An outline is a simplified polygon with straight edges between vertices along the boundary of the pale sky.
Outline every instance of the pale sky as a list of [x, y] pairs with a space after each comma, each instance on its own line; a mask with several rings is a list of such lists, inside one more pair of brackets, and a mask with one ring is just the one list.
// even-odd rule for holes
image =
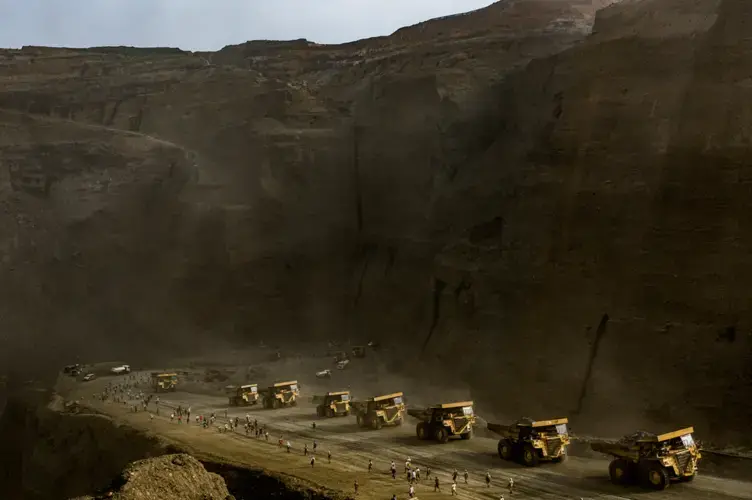
[[363, 38], [390, 34], [399, 28], [433, 18], [473, 10], [491, 4], [494, 0], [0, 0], [0, 48], [19, 48], [24, 45], [80, 47], [111, 45], [178, 47], [185, 50], [217, 50], [224, 46], [257, 39], [273, 39], [282, 40], [304, 38], [321, 43], [339, 43]]

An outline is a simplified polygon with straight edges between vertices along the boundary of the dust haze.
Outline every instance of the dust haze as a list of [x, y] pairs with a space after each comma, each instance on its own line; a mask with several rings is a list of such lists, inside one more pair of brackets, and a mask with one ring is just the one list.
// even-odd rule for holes
[[[743, 90], [730, 90], [729, 75], [748, 62], [742, 49], [731, 58], [728, 39], [742, 46], [743, 7], [733, 0], [697, 2], [680, 13], [687, 29], [668, 28], [642, 10], [678, 8], [669, 0], [598, 8], [614, 2], [499, 2], [469, 15], [436, 20], [378, 39], [328, 46], [305, 41], [239, 43], [209, 54], [150, 48], [61, 49], [38, 47], [0, 51], [0, 237], [1, 241], [0, 364], [14, 380], [51, 379], [64, 364], [119, 360], [148, 369], [179, 358], [230, 357], [234, 351], [253, 353], [261, 341], [284, 355], [292, 377], [311, 377], [330, 341], [352, 346], [378, 340], [383, 349], [367, 373], [352, 376], [367, 391], [399, 389], [422, 404], [468, 395], [486, 419], [570, 417], [578, 433], [614, 436], [635, 430], [692, 425], [710, 441], [749, 443], [751, 353], [748, 253], [752, 245], [743, 141], [728, 129], [747, 130]], [[599, 340], [597, 333], [604, 314], [610, 319]]]

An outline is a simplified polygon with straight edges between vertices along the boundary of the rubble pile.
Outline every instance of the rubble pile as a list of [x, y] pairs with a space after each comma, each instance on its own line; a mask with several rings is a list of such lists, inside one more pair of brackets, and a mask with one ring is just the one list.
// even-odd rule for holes
[[95, 500], [104, 499], [127, 500], [234, 500], [222, 478], [218, 474], [209, 473], [199, 461], [187, 454], [174, 454], [137, 461], [128, 466], [113, 482], [109, 488], [92, 496], [79, 497], [73, 500]]

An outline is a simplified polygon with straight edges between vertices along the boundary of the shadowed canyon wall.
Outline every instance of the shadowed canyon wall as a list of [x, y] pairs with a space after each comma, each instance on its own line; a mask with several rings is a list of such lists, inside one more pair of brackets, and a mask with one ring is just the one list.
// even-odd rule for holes
[[[520, 0], [499, 2], [479, 12], [427, 22], [385, 37], [326, 47], [306, 41], [250, 42], [211, 53], [122, 48], [56, 49], [29, 47], [0, 56], [0, 124], [15, 134], [0, 149], [3, 176], [19, 163], [41, 165], [19, 189], [8, 179], [5, 275], [16, 277], [5, 303], [6, 343], [31, 350], [44, 338], [55, 338], [56, 354], [84, 351], [99, 355], [181, 348], [195, 340], [379, 339], [394, 346], [404, 365], [455, 371], [457, 380], [471, 385], [484, 412], [503, 417], [578, 413], [581, 430], [616, 434], [636, 426], [693, 424], [719, 441], [734, 439], [750, 415], [750, 322], [746, 289], [750, 240], [748, 153], [750, 91], [744, 21], [749, 6], [736, 0], [593, 2]], [[129, 189], [120, 196], [95, 193], [104, 170]], [[60, 172], [49, 191], [32, 195], [35, 172]], [[33, 218], [34, 228], [18, 229], [20, 218]]]

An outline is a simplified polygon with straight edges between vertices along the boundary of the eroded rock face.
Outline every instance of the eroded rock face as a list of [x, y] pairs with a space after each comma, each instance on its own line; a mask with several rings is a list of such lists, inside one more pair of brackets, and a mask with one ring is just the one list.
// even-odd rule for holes
[[[100, 329], [117, 331], [103, 351], [126, 339], [129, 347], [140, 343], [130, 333], [141, 330], [146, 348], [157, 349], [161, 340], [209, 330], [220, 336], [253, 328], [290, 338], [304, 331], [311, 335], [350, 334], [367, 315], [391, 304], [405, 305], [388, 328], [400, 336], [407, 325], [418, 326], [437, 242], [434, 234], [445, 226], [432, 220], [432, 208], [443, 187], [470, 156], [490, 143], [497, 128], [491, 87], [532, 58], [556, 52], [583, 38], [594, 12], [569, 2], [501, 2], [484, 11], [407, 28], [387, 37], [338, 46], [321, 46], [304, 41], [273, 43], [250, 42], [209, 55], [157, 49], [110, 48], [63, 50], [34, 47], [2, 53], [0, 99], [4, 126], [15, 131], [3, 156], [5, 172], [15, 171], [20, 157], [45, 155], [67, 165], [79, 165], [77, 156], [91, 149], [83, 164], [98, 166], [51, 187], [34, 171], [25, 175], [53, 199], [8, 189], [7, 203], [27, 218], [59, 211], [58, 197], [75, 219], [53, 218], [40, 224], [46, 244], [8, 224], [8, 246], [45, 249], [25, 271], [15, 270], [22, 292], [6, 317], [9, 331], [41, 332], [53, 325], [60, 336], [57, 351], [91, 350]], [[189, 186], [171, 177], [173, 159], [153, 168], [157, 146], [187, 159], [173, 161], [180, 168], [196, 168], [196, 180]], [[128, 181], [137, 193], [125, 198], [109, 196], [109, 175], [130, 175], [137, 160], [145, 176]], [[398, 281], [374, 283], [365, 266], [391, 276]], [[360, 300], [376, 293], [383, 305]], [[161, 191], [153, 187], [155, 179], [171, 188]], [[51, 161], [43, 170], [63, 170]], [[371, 265], [375, 252], [385, 264]], [[407, 288], [402, 298], [391, 287]], [[103, 144], [112, 136], [120, 145]], [[151, 197], [145, 208], [141, 197]]]
[[[5, 52], [0, 69], [0, 107], [45, 119], [23, 138], [26, 146], [8, 143], [3, 161], [38, 155], [54, 141], [53, 156], [81, 155], [81, 145], [59, 145], [65, 134], [108, 134], [143, 146], [134, 160], [131, 146], [99, 145], [87, 153], [121, 172], [135, 160], [171, 189], [154, 192], [148, 175], [128, 182], [139, 195], [99, 196], [102, 172], [78, 175], [60, 200], [70, 200], [75, 186], [86, 185], [87, 195], [63, 213], [83, 214], [84, 223], [66, 224], [51, 216], [38, 224], [42, 232], [18, 232], [7, 218], [8, 246], [45, 234], [46, 248], [67, 247], [67, 260], [57, 262], [49, 252], [24, 265], [12, 313], [2, 317], [11, 330], [40, 332], [53, 325], [88, 348], [103, 330], [130, 330], [129, 343], [179, 345], [199, 330], [221, 337], [382, 339], [410, 352], [410, 363], [436, 361], [473, 387], [482, 410], [502, 416], [566, 414], [579, 408], [581, 425], [605, 433], [623, 433], [625, 427], [691, 424], [716, 438], [736, 439], [738, 415], [749, 416], [750, 343], [746, 291], [748, 241], [746, 181], [748, 78], [743, 21], [749, 7], [735, 0], [646, 0], [617, 3], [599, 12], [593, 35], [586, 38], [597, 9], [614, 2], [501, 1], [482, 11], [405, 28], [391, 36], [339, 46], [322, 46], [306, 41], [252, 42], [205, 54], [115, 48], [68, 51], [36, 48]], [[25, 217], [58, 212], [54, 200], [16, 192], [4, 204]], [[195, 180], [172, 182], [149, 147], [178, 155], [175, 165], [195, 166]], [[152, 206], [126, 201], [151, 195]], [[7, 265], [20, 266], [21, 258], [9, 253]], [[117, 349], [117, 334], [103, 348]], [[592, 379], [581, 391], [590, 364]], [[66, 308], [50, 307], [66, 298]], [[153, 138], [170, 142], [157, 148]]]
[[[692, 5], [655, 1], [609, 7], [595, 25], [596, 34], [579, 47], [530, 65], [508, 88], [516, 107], [512, 120], [520, 129], [501, 136], [460, 182], [468, 186], [475, 200], [458, 192], [446, 209], [465, 208], [458, 220], [492, 205], [504, 222], [503, 229], [480, 245], [472, 243], [471, 233], [442, 251], [438, 260], [453, 283], [457, 268], [471, 272], [478, 312], [492, 316], [483, 329], [496, 322], [499, 341], [482, 344], [473, 352], [487, 366], [495, 360], [526, 382], [509, 389], [511, 401], [522, 401], [524, 392], [555, 390], [540, 401], [540, 411], [553, 400], [576, 401], [598, 323], [605, 312], [611, 319], [601, 339], [583, 412], [595, 416], [599, 408], [621, 415], [618, 422], [601, 420], [601, 433], [615, 426], [656, 426], [692, 422], [712, 436], [739, 437], [733, 426], [749, 417], [750, 339], [745, 279], [749, 267], [744, 256], [750, 246], [745, 165], [748, 91], [743, 84], [749, 62], [734, 41], [749, 6], [741, 2], [697, 2]], [[526, 332], [521, 345], [518, 332]]]

